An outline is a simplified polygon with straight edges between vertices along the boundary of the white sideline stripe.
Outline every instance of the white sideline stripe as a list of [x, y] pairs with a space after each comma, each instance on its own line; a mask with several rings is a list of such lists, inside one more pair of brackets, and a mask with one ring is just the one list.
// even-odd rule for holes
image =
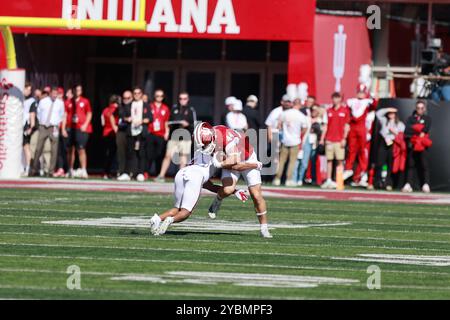
[[[342, 271], [361, 272], [366, 273], [366, 268], [358, 269], [360, 268], [350, 268], [307, 266], [308, 265], [302, 266], [278, 265], [268, 264], [242, 263], [213, 262], [186, 260], [172, 260], [150, 259], [115, 258], [101, 257], [73, 256], [60, 256], [38, 255], [29, 255], [7, 254], [0, 254], [0, 257], [17, 258], [48, 259], [68, 259], [75, 260], [73, 259], [100, 261], [104, 260], [107, 261], [120, 261], [150, 263], [184, 264], [224, 266], [242, 267], [249, 268], [247, 267], [264, 268], [284, 269], [297, 270], [311, 270], [334, 271]], [[415, 274], [435, 275], [444, 276], [450, 276], [450, 273], [427, 271], [415, 271], [393, 270], [389, 270], [383, 269], [383, 272], [388, 273]]]
[[439, 266], [441, 267], [450, 266], [450, 256], [436, 256], [414, 255], [390, 254], [359, 254], [358, 256], [362, 258], [353, 257], [332, 257], [332, 259], [337, 260], [363, 261], [370, 262], [392, 263], [395, 264], [418, 265], [429, 266]]
[[112, 277], [111, 280], [130, 281], [138, 281], [158, 283], [190, 283], [210, 285], [216, 285], [220, 283], [229, 283], [236, 286], [283, 288], [314, 288], [320, 285], [351, 285], [359, 283], [359, 280], [330, 277], [302, 276], [274, 274], [248, 273], [211, 272], [181, 271], [175, 271], [173, 272], [166, 272], [162, 275], [144, 275], [138, 274], [116, 277]]
[[[354, 245], [334, 243], [332, 244], [309, 244], [297, 243], [293, 244], [283, 243], [277, 243], [276, 246], [289, 247], [317, 247], [321, 248], [328, 247], [359, 248], [404, 250], [425, 251], [434, 251], [443, 252], [450, 251], [450, 249], [422, 248], [410, 247], [397, 247], [381, 245], [378, 246], [374, 245]], [[170, 239], [159, 237], [151, 237], [152, 241], [169, 241], [171, 242], [176, 241], [186, 243], [184, 242], [203, 243], [220, 243], [243, 244], [247, 245], [250, 244], [267, 246], [267, 242], [235, 241], [218, 240], [212, 239], [208, 240], [192, 239], [184, 239], [170, 238]], [[137, 240], [144, 240], [144, 238], [139, 238], [122, 236], [118, 237], [91, 235], [56, 235], [50, 234], [28, 233], [6, 232], [0, 232], [0, 234], [25, 235], [53, 236], [58, 237], [90, 238], [109, 239], [120, 240], [118, 239]], [[296, 238], [309, 237], [322, 237], [326, 238], [328, 236], [310, 235], [295, 235]]]

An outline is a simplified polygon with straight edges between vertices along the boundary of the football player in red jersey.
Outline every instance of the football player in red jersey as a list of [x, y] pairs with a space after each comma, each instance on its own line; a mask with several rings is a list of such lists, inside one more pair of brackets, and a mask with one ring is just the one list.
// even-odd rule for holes
[[368, 158], [366, 146], [367, 146], [367, 137], [368, 131], [366, 125], [367, 114], [376, 108], [378, 100], [370, 98], [367, 87], [361, 83], [357, 88], [357, 94], [356, 98], [348, 99], [347, 104], [350, 110], [351, 115], [350, 124], [350, 131], [348, 137], [348, 154], [345, 165], [344, 180], [350, 178], [354, 173], [353, 168], [356, 158], [358, 158], [359, 176], [355, 175], [352, 180], [362, 186], [367, 186], [367, 174]]
[[[208, 130], [214, 133], [215, 147], [216, 152], [224, 152], [227, 157], [235, 157], [238, 163], [231, 168], [222, 168], [222, 185], [209, 209], [209, 213], [210, 218], [215, 219], [220, 208], [223, 199], [229, 196], [235, 192], [238, 181], [241, 175], [246, 182], [255, 207], [257, 217], [260, 223], [261, 231], [261, 236], [265, 238], [273, 238], [268, 229], [267, 208], [265, 200], [262, 195], [261, 184], [261, 172], [262, 164], [258, 161], [252, 145], [249, 142], [248, 137], [244, 134], [231, 129], [225, 126], [216, 126]], [[196, 142], [200, 139], [194, 135], [194, 139]]]

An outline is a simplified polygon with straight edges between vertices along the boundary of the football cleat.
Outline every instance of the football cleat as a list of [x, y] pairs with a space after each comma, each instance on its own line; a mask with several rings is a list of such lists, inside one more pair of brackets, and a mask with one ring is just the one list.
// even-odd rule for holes
[[261, 235], [261, 237], [266, 238], [273, 238], [273, 237], [269, 231], [268, 229], [261, 229], [260, 233]]
[[220, 207], [222, 203], [222, 200], [219, 200], [216, 196], [213, 202], [210, 206], [209, 209], [208, 214], [211, 219], [216, 219], [218, 211], [220, 210]]
[[174, 218], [172, 217], [167, 217], [160, 225], [157, 232], [158, 235], [162, 235], [165, 234], [169, 226], [174, 222]]
[[158, 230], [160, 226], [161, 222], [161, 220], [157, 214], [156, 214], [151, 218], [150, 222], [150, 226], [151, 232], [153, 235], [158, 235]]

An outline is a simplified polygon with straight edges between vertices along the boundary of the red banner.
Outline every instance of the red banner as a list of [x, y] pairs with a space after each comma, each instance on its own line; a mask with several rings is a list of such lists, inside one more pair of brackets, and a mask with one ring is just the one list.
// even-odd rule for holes
[[348, 17], [324, 15], [316, 15], [315, 21], [314, 42], [316, 93], [319, 103], [329, 103], [331, 94], [335, 91], [340, 91], [346, 99], [354, 96], [359, 76], [359, 70], [361, 65], [371, 63], [371, 50], [368, 32], [365, 18], [361, 17]]
[[[147, 0], [146, 13], [147, 31], [138, 32], [122, 31], [50, 29], [46, 30], [23, 28], [14, 30], [40, 33], [105, 35], [155, 37], [183, 37], [213, 39], [281, 40], [290, 41], [312, 41], [313, 35], [313, 25], [315, 9], [315, 0]], [[23, 0], [8, 2], [8, 5], [0, 6], [0, 16], [89, 19], [128, 20], [137, 20], [138, 14], [137, 2], [145, 0]]]

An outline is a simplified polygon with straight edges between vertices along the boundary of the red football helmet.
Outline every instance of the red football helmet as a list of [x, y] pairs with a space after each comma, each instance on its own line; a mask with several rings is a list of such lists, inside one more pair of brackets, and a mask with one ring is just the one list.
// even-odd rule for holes
[[203, 153], [209, 155], [213, 153], [215, 149], [216, 145], [215, 138], [215, 133], [213, 128], [210, 124], [205, 122], [200, 122], [202, 123], [197, 124], [194, 130], [193, 136], [196, 150], [198, 150]]

